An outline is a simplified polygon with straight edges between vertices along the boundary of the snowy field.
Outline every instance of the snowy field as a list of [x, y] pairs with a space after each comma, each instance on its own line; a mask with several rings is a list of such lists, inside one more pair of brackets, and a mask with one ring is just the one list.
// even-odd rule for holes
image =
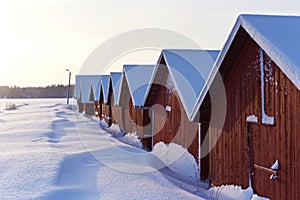
[[[251, 189], [244, 190], [236, 186], [226, 186], [207, 190], [205, 183], [195, 182], [193, 175], [196, 171], [191, 156], [178, 145], [167, 145], [160, 143], [154, 148], [154, 152], [150, 153], [143, 150], [123, 143], [100, 128], [99, 123], [77, 112], [74, 105], [66, 106], [66, 99], [0, 99], [0, 199], [18, 199], [22, 200], [31, 199], [52, 199], [57, 200], [62, 199], [66, 200], [85, 199], [89, 200], [100, 199], [223, 199], [263, 199], [253, 195]], [[7, 104], [15, 104], [17, 109], [9, 110], [4, 109]], [[176, 162], [170, 163], [170, 157], [175, 157]], [[179, 151], [183, 156], [176, 158]]]
[[[12, 100], [2, 99], [0, 104], [4, 107], [7, 103], [12, 102], [17, 105], [17, 110], [2, 110], [0, 116], [0, 199], [119, 199], [203, 199], [199, 195], [206, 198], [208, 193], [204, 190], [194, 190], [194, 193], [201, 193], [196, 195], [181, 188], [186, 183], [171, 179], [172, 172], [166, 169], [156, 170], [151, 165], [156, 162], [154, 155], [124, 144], [100, 129], [99, 124], [80, 114], [65, 105], [65, 99], [30, 99]], [[115, 156], [116, 151], [123, 152]]]

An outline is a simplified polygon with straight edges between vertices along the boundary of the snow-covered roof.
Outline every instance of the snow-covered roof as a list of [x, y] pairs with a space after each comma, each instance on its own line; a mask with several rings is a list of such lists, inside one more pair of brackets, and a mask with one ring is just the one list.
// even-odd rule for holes
[[300, 55], [299, 57], [300, 42], [299, 38], [300, 32], [300, 16], [287, 16], [265, 15], [240, 15], [237, 20], [216, 62], [205, 86], [206, 91], [201, 94], [203, 95], [199, 97], [193, 113], [194, 118], [208, 90], [226, 55], [231, 45], [238, 30], [242, 27], [250, 36], [266, 53], [295, 85], [300, 90]]
[[217, 58], [219, 51], [215, 50], [194, 50], [185, 49], [181, 50], [163, 50], [159, 59], [158, 64], [159, 64], [163, 56], [167, 66], [174, 85], [176, 87], [179, 96], [186, 112], [187, 116], [190, 116], [199, 95], [202, 91], [205, 83], [211, 70], [215, 60]]
[[110, 75], [102, 75], [101, 78], [101, 86], [103, 93], [103, 95], [104, 103], [107, 104], [109, 95], [109, 91], [110, 79]]
[[[75, 97], [78, 99], [81, 97], [81, 101], [83, 103], [87, 103], [91, 102], [90, 98], [91, 92], [92, 89], [94, 96], [94, 100], [98, 100], [99, 98], [99, 94], [98, 96], [96, 95], [100, 92], [97, 91], [97, 85], [99, 84], [100, 76], [101, 75], [76, 75]], [[80, 95], [81, 93], [81, 96]]]
[[121, 86], [121, 82], [122, 74], [121, 72], [111, 72], [110, 75], [112, 83], [112, 87], [114, 99], [114, 104], [117, 105], [119, 101], [119, 95]]
[[256, 15], [240, 15], [237, 23], [245, 29], [249, 34], [261, 47], [272, 59], [278, 66], [289, 78], [296, 86], [299, 91], [300, 87], [300, 58], [299, 54], [300, 46], [300, 42], [299, 38], [300, 32], [300, 16], [278, 16]]
[[96, 86], [96, 91], [94, 92], [95, 100], [98, 101], [100, 100], [101, 84], [101, 74], [98, 81], [98, 82]]
[[151, 79], [154, 71], [155, 65], [124, 65], [123, 68], [125, 77], [126, 77], [127, 82], [129, 89], [130, 94], [132, 98], [133, 104], [136, 107], [143, 107], [145, 103], [147, 95], [147, 91], [149, 90], [150, 84]]
[[77, 75], [75, 77], [75, 94], [74, 95], [75, 99], [78, 99], [76, 100], [80, 99], [80, 77], [81, 76]]

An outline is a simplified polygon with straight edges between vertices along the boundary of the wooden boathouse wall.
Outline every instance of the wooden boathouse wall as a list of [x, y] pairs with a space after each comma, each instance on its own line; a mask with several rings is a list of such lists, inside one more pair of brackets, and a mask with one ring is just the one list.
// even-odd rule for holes
[[150, 150], [152, 149], [152, 138], [151, 136], [152, 132], [151, 119], [149, 113], [149, 109], [136, 108], [133, 103], [133, 102], [132, 98], [130, 98], [128, 106], [129, 106], [129, 113], [131, 121], [131, 132], [137, 132], [145, 149]]
[[78, 110], [78, 111], [82, 113], [83, 111], [83, 103], [81, 101], [81, 97], [77, 100]]
[[[226, 92], [227, 109], [224, 127], [216, 145], [213, 148], [210, 154], [210, 165], [209, 176], [212, 185], [233, 184], [241, 185], [244, 189], [249, 186], [249, 171], [250, 169], [252, 186], [256, 194], [273, 199], [300, 199], [300, 128], [300, 92], [275, 63], [263, 52], [264, 76], [264, 94], [262, 94], [262, 86], [260, 64], [262, 52], [259, 46], [250, 37], [243, 28], [240, 28], [223, 61], [219, 70], [223, 78]], [[277, 159], [279, 162], [278, 179], [269, 179], [273, 172], [268, 170]], [[262, 117], [263, 109], [266, 115], [274, 118], [274, 124], [270, 124], [262, 123]], [[246, 122], [247, 116], [252, 115], [257, 116], [257, 122]], [[216, 137], [216, 132], [214, 128], [210, 128], [210, 138]], [[220, 99], [217, 94], [214, 100]], [[261, 101], [264, 100], [264, 109]]]
[[[112, 123], [118, 124], [121, 130], [124, 130], [124, 120], [122, 114], [122, 108], [121, 106], [117, 106], [115, 101], [113, 91], [114, 93], [113, 89], [111, 92], [110, 99], [111, 111]], [[109, 82], [112, 83], [112, 81]]]
[[[167, 67], [163, 58], [162, 59], [161, 63], [158, 67], [158, 69], [154, 79], [154, 82], [151, 86], [149, 94], [146, 102], [146, 106], [151, 106], [156, 104], [161, 106], [154, 106], [154, 117], [153, 122], [154, 128], [153, 132], [154, 132], [153, 140], [155, 144], [161, 141], [168, 143], [176, 143], [188, 149], [188, 150], [194, 157], [196, 161], [199, 161], [198, 156], [199, 147], [198, 142], [199, 142], [198, 133], [198, 123], [191, 122], [189, 121], [184, 108], [180, 99], [177, 91], [175, 87], [171, 88], [168, 88], [167, 81], [169, 74]], [[167, 106], [171, 107], [171, 111], [166, 111]]]
[[103, 100], [102, 109], [102, 114], [103, 114], [105, 119], [109, 126], [111, 126], [111, 125], [114, 120], [113, 116], [112, 115], [112, 103], [114, 103], [114, 101], [112, 95], [112, 88], [111, 81], [109, 81], [109, 88], [108, 99], [106, 103]]
[[94, 107], [95, 111], [95, 116], [97, 117], [101, 117], [101, 110], [100, 112], [101, 108], [100, 110], [100, 105], [99, 101], [95, 101], [95, 109]]
[[130, 94], [127, 79], [127, 78], [123, 73], [123, 79], [121, 87], [120, 104], [119, 106], [114, 108], [115, 116], [119, 116], [117, 118], [120, 123], [120, 127], [123, 131], [127, 133], [132, 132], [137, 132], [137, 133], [141, 139], [142, 142], [145, 149], [150, 150], [152, 149], [152, 139], [151, 135], [152, 131], [151, 120], [149, 114], [149, 109], [140, 108], [136, 108], [134, 105], [133, 100]]
[[82, 102], [82, 98], [80, 93], [80, 97], [77, 101], [77, 103], [79, 110], [79, 112], [85, 112], [85, 114], [90, 115], [94, 115], [95, 113], [95, 107], [93, 94], [91, 91], [89, 99], [93, 100], [90, 102]]
[[[160, 86], [156, 97], [155, 104], [158, 104], [162, 106], [161, 108], [155, 107], [154, 116], [154, 144], [162, 141], [166, 143], [174, 143], [179, 144], [188, 149], [188, 150], [194, 157], [198, 162], [198, 127], [198, 123], [194, 123], [189, 121], [186, 114], [182, 104], [180, 100], [176, 90], [172, 89], [170, 92], [165, 86]], [[169, 112], [165, 110], [166, 106], [171, 106], [171, 111]]]
[[103, 112], [104, 104], [104, 100], [102, 88], [101, 86], [100, 89], [101, 87], [100, 91], [99, 104], [99, 109], [100, 111], [99, 114], [101, 120], [104, 115]]
[[120, 118], [121, 124], [120, 122], [120, 127], [123, 131], [127, 133], [132, 132], [132, 120], [130, 115], [130, 111], [129, 111], [131, 107], [130, 104], [131, 99], [129, 91], [129, 89], [126, 77], [123, 71], [123, 78], [121, 88], [120, 100], [120, 104], [119, 106], [121, 107], [119, 111], [121, 116], [121, 120]]
[[85, 108], [84, 111], [85, 109], [85, 114], [90, 115], [95, 115], [95, 102], [94, 93], [91, 86], [90, 91], [89, 102], [86, 102], [84, 108]]
[[122, 107], [114, 105], [113, 103], [112, 105], [112, 113], [113, 119], [112, 123], [118, 124], [121, 130], [125, 130], [124, 129], [122, 114]]

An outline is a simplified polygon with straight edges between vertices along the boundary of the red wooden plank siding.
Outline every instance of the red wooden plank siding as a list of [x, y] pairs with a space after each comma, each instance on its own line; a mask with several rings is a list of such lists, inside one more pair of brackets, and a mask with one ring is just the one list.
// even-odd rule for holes
[[94, 115], [95, 113], [95, 106], [93, 102], [91, 103], [85, 103], [85, 114], [90, 115]]
[[79, 112], [83, 112], [83, 104], [82, 104], [80, 99], [76, 101], [78, 102], [77, 103]]
[[[154, 84], [154, 86], [159, 88], [155, 96], [154, 104], [161, 105], [155, 107], [154, 126], [154, 144], [162, 141], [166, 143], [174, 143], [179, 144], [188, 150], [194, 157], [198, 162], [198, 151], [199, 147], [198, 140], [198, 123], [190, 122], [188, 119], [181, 101], [175, 88], [168, 89], [166, 85], [161, 85], [159, 86]], [[171, 106], [171, 111], [166, 111], [166, 106]], [[167, 76], [163, 76], [165, 80], [161, 82], [166, 82]]]
[[130, 103], [129, 99], [128, 101], [125, 101], [125, 104], [123, 110], [124, 121], [125, 129], [124, 129], [126, 133], [132, 132], [132, 128], [131, 117], [129, 107]]
[[112, 106], [112, 113], [113, 119], [113, 123], [115, 123], [119, 125], [120, 129], [124, 130], [123, 127], [124, 127], [122, 117], [122, 107], [116, 106]]
[[97, 101], [96, 100], [94, 106], [95, 104], [95, 109], [94, 107], [95, 111], [95, 115], [98, 117], [102, 116], [100, 114], [100, 103]]
[[[299, 134], [300, 124], [300, 105], [299, 91], [295, 86], [272, 60], [264, 53], [264, 65], [266, 66], [264, 71], [265, 81], [264, 93], [265, 113], [269, 116], [275, 117], [275, 125], [267, 125], [262, 123], [262, 103], [259, 55], [259, 46], [247, 35], [245, 44], [239, 49], [238, 56], [232, 61], [232, 65], [224, 81], [227, 97], [227, 110], [224, 127], [220, 138], [210, 153], [210, 168], [209, 177], [213, 185], [230, 184], [235, 184], [240, 185], [244, 188], [249, 187], [248, 170], [249, 167], [253, 167], [254, 173], [251, 177], [254, 190], [257, 194], [273, 199], [299, 199], [300, 188], [299, 181], [300, 169], [299, 146], [300, 138]], [[246, 117], [253, 114], [258, 117], [258, 123], [248, 123], [249, 129], [251, 136], [251, 166], [248, 165], [248, 144], [247, 135], [248, 131]], [[270, 180], [271, 173], [255, 166], [259, 166], [270, 168], [277, 159], [279, 162], [278, 180]], [[210, 135], [212, 139], [216, 135], [214, 128], [210, 128]], [[230, 58], [225, 57], [225, 62], [230, 60]]]
[[152, 126], [151, 119], [150, 115], [151, 113], [149, 109], [146, 109], [142, 111], [142, 116], [143, 120], [141, 125], [143, 128], [143, 135], [142, 142], [144, 146], [144, 148], [148, 150], [152, 150]]

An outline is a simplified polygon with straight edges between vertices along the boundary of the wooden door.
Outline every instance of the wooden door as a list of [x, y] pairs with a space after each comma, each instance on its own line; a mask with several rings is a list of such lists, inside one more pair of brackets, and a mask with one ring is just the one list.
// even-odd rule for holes
[[[272, 179], [271, 176], [276, 172], [270, 168], [276, 160], [276, 150], [275, 152], [276, 144], [276, 136], [273, 134], [277, 134], [269, 130], [268, 127], [260, 124], [252, 123], [248, 123], [249, 144], [250, 146], [249, 156], [251, 180], [253, 189], [256, 194], [272, 199], [279, 199], [277, 198], [280, 194], [278, 192], [279, 189], [280, 179]], [[276, 174], [280, 176], [280, 171]]]

